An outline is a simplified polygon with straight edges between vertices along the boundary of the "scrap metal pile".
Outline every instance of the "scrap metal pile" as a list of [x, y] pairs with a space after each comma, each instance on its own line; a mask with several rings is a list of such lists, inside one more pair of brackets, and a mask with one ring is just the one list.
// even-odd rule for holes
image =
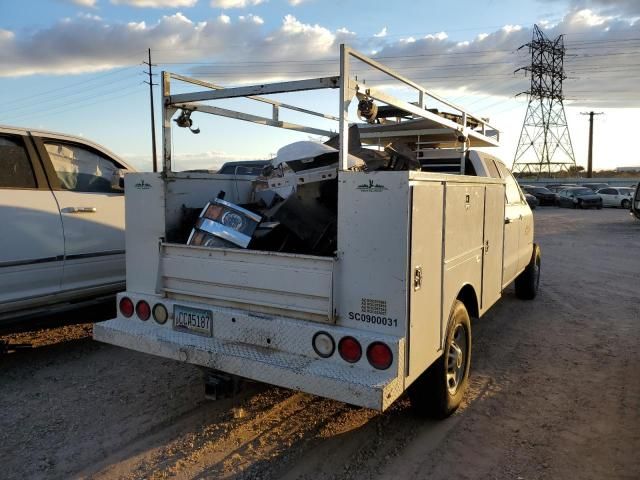
[[[337, 245], [337, 176], [339, 156], [337, 135], [324, 144], [308, 141], [296, 142], [281, 148], [272, 162], [263, 169], [262, 174], [253, 182], [252, 199], [250, 204], [236, 205], [224, 200], [225, 192], [218, 192], [218, 197], [204, 207], [187, 241], [188, 245], [237, 248], [328, 256], [334, 255]], [[420, 170], [420, 164], [414, 152], [404, 143], [396, 142], [388, 144], [383, 150], [366, 149], [361, 145], [358, 126], [351, 126], [349, 133], [349, 169], [365, 171], [396, 170]]]

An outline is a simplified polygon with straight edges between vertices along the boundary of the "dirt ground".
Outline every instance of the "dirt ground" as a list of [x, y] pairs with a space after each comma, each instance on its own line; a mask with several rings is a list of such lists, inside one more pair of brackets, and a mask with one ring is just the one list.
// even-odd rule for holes
[[536, 236], [543, 253], [541, 293], [534, 302], [521, 302], [509, 291], [487, 315], [475, 323], [471, 388], [463, 407], [448, 420], [437, 422], [417, 417], [403, 398], [383, 414], [296, 392], [259, 384], [248, 384], [236, 398], [214, 402], [204, 401], [200, 369], [91, 341], [91, 324], [4, 337], [14, 342], [33, 342], [36, 348], [0, 356], [0, 479], [124, 478], [341, 479], [640, 479], [640, 224], [622, 210], [578, 211], [543, 207], [536, 210]]

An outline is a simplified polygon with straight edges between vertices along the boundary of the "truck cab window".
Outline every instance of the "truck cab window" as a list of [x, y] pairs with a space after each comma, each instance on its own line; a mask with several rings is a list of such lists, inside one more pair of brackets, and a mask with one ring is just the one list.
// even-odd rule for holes
[[506, 193], [507, 203], [511, 204], [522, 203], [524, 202], [523, 198], [521, 195], [519, 187], [517, 182], [513, 176], [506, 167], [499, 163], [496, 163], [506, 183]]
[[77, 145], [47, 141], [45, 146], [61, 185], [62, 189], [83, 192], [117, 193], [111, 188], [111, 182], [115, 169], [121, 168], [111, 160], [96, 152]]
[[22, 141], [19, 137], [11, 136], [0, 136], [0, 188], [36, 188], [36, 182], [33, 170], [25, 147]]

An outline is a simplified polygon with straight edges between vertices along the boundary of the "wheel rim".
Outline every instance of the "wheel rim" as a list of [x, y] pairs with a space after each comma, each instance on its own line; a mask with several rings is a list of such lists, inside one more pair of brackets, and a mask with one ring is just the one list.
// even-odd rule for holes
[[628, 200], [624, 200], [622, 203], [622, 207], [625, 208], [629, 208], [630, 206], [630, 202]]
[[460, 324], [457, 325], [453, 334], [452, 340], [447, 353], [447, 369], [446, 376], [447, 388], [450, 395], [455, 395], [465, 375], [467, 358], [467, 333], [465, 327]]

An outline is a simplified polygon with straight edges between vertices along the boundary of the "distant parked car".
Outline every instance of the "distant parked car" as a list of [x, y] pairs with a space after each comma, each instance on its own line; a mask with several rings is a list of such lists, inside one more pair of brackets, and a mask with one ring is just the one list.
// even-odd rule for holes
[[549, 184], [545, 186], [547, 187], [546, 188], [552, 192], [557, 194], [560, 191], [569, 188], [574, 187], [578, 187], [578, 185], [576, 184]]
[[594, 208], [601, 209], [603, 204], [602, 198], [590, 189], [585, 187], [571, 187], [559, 191], [557, 201], [559, 207], [580, 208]]
[[603, 189], [608, 187], [610, 186], [606, 183], [583, 183], [578, 186], [580, 186], [585, 187], [590, 189], [595, 192], [596, 192], [601, 189]]
[[545, 187], [525, 185], [521, 187], [524, 192], [534, 196], [539, 202], [539, 205], [555, 205], [556, 201], [556, 194]]
[[533, 195], [528, 193], [524, 193], [525, 197], [528, 204], [532, 211], [533, 210], [540, 204], [540, 201]]
[[74, 304], [114, 294], [125, 287], [124, 188], [124, 173], [133, 169], [109, 150], [84, 138], [55, 133], [0, 126], [0, 223], [2, 230], [0, 237], [0, 326], [5, 327], [39, 311], [50, 313]]
[[228, 162], [222, 165], [222, 167], [216, 172], [220, 174], [241, 175], [258, 176], [261, 174], [264, 167], [270, 164], [270, 161], [266, 160], [256, 160], [252, 161], [240, 161]]
[[627, 187], [608, 187], [598, 190], [596, 193], [602, 197], [603, 202], [603, 206], [616, 207], [620, 207], [628, 210], [631, 206], [634, 190]]

